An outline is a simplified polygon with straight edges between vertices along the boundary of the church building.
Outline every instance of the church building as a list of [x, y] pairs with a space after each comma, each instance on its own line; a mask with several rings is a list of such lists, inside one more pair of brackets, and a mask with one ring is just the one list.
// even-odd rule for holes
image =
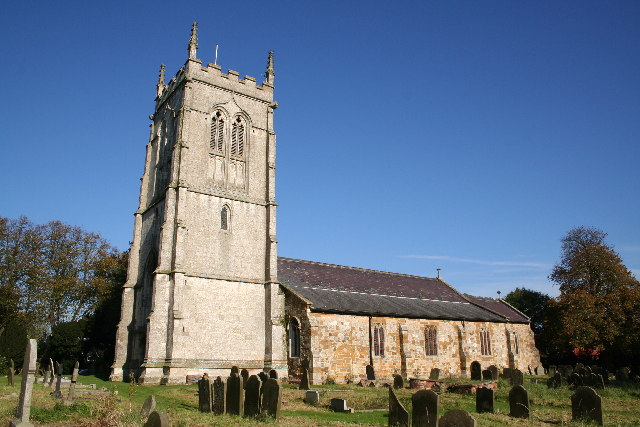
[[120, 381], [133, 377], [146, 384], [183, 383], [193, 375], [227, 376], [232, 365], [253, 373], [275, 370], [280, 378], [297, 378], [308, 368], [312, 383], [354, 381], [365, 376], [365, 367], [371, 364], [380, 380], [398, 373], [406, 378], [427, 376], [431, 368], [440, 368], [445, 375], [468, 376], [471, 363], [524, 369], [541, 364], [528, 318], [504, 301], [463, 295], [439, 277], [429, 278], [277, 257], [275, 184], [276, 150], [273, 52], [269, 53], [264, 81], [259, 85], [254, 77], [239, 78], [239, 73], [210, 63], [205, 65], [197, 57], [197, 24], [193, 23], [186, 64], [167, 82], [161, 65], [137, 210], [127, 280], [124, 287], [111, 380]]

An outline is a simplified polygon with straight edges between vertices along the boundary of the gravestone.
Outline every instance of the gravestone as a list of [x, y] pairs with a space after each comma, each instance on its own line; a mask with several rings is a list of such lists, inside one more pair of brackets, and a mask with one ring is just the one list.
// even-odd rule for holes
[[589, 376], [589, 385], [596, 389], [605, 389], [604, 380], [602, 376], [602, 375], [595, 373], [592, 372]]
[[591, 420], [602, 426], [603, 424], [603, 419], [601, 398], [591, 387], [580, 386], [571, 397], [572, 409], [572, 417], [573, 421], [586, 420]]
[[57, 374], [56, 387], [54, 393], [53, 391], [53, 395], [55, 398], [62, 399], [61, 385], [62, 379], [63, 369], [62, 365], [57, 362], [56, 361]]
[[49, 382], [49, 380], [51, 373], [49, 368], [48, 366], [44, 373], [43, 382], [44, 385], [47, 386]]
[[473, 362], [472, 362], [470, 367], [471, 373], [471, 380], [482, 380], [482, 372], [481, 365], [479, 362], [475, 361]]
[[258, 377], [259, 377], [262, 383], [266, 382], [266, 380], [270, 377], [264, 372], [262, 371], [258, 373]]
[[437, 427], [438, 423], [439, 401], [439, 395], [432, 390], [420, 390], [412, 395], [412, 425], [416, 427]]
[[315, 405], [319, 404], [319, 392], [317, 391], [311, 390], [307, 390], [305, 394], [304, 402], [308, 404]]
[[226, 384], [219, 375], [214, 381], [212, 386], [213, 390], [212, 394], [213, 394], [212, 412], [216, 415], [223, 415], [226, 411], [226, 404], [225, 406], [226, 398]]
[[439, 420], [438, 427], [476, 427], [476, 420], [472, 417], [470, 413], [466, 411], [457, 409], [453, 409], [446, 412]]
[[259, 415], [261, 411], [261, 381], [257, 375], [252, 375], [248, 378], [245, 390], [245, 396], [244, 417], [255, 417]]
[[493, 413], [495, 404], [495, 390], [485, 387], [480, 387], [476, 389], [476, 412], [481, 413], [486, 412]]
[[629, 381], [630, 373], [630, 369], [628, 368], [621, 368], [616, 371], [615, 376], [616, 380], [619, 381], [625, 381], [623, 382]]
[[52, 359], [48, 359], [50, 360], [50, 365], [51, 375], [48, 386], [51, 388], [53, 388], [53, 384], [55, 379], [56, 369]]
[[534, 367], [534, 374], [537, 375], [544, 375], [544, 368], [541, 366], [539, 365]]
[[404, 407], [398, 399], [392, 387], [389, 387], [389, 411], [388, 426], [397, 426], [408, 427], [410, 426], [409, 415], [408, 411]]
[[518, 418], [529, 418], [529, 394], [527, 390], [521, 385], [516, 385], [510, 390], [509, 395], [510, 416]]
[[269, 378], [276, 379], [278, 379], [278, 375], [276, 370], [272, 369], [269, 372]]
[[553, 377], [555, 374], [557, 370], [557, 367], [554, 365], [550, 365], [548, 369], [548, 375], [549, 377]]
[[206, 372], [202, 377], [202, 379], [198, 380], [198, 394], [199, 410], [202, 412], [211, 412], [212, 408], [212, 386], [209, 378]]
[[248, 370], [243, 368], [240, 372], [240, 375], [243, 379], [243, 385], [246, 391], [246, 387], [249, 376], [249, 374]]
[[331, 401], [330, 405], [330, 409], [335, 412], [352, 412], [352, 409], [348, 407], [347, 402], [345, 399], [336, 398], [332, 398]]
[[511, 374], [512, 370], [511, 368], [503, 368], [502, 378], [506, 378], [509, 379], [511, 378]]
[[278, 419], [280, 415], [280, 409], [282, 397], [282, 392], [281, 387], [277, 379], [271, 378], [264, 384], [263, 390], [262, 401], [262, 408], [268, 416]]
[[77, 382], [79, 371], [79, 363], [80, 362], [76, 361], [72, 373], [71, 382], [69, 388], [69, 390], [65, 404], [72, 404], [74, 403], [75, 395], [75, 390]]
[[569, 385], [575, 388], [575, 387], [579, 387], [584, 385], [584, 377], [576, 372], [574, 372], [569, 376], [567, 381]]
[[299, 387], [300, 390], [306, 390], [310, 389], [309, 378], [309, 374], [307, 369], [304, 369], [303, 372], [300, 382]]
[[36, 369], [35, 374], [34, 383], [38, 383], [38, 378], [42, 376], [42, 372], [40, 369], [40, 364], [38, 361], [36, 364]]
[[233, 372], [227, 380], [226, 401], [226, 413], [232, 415], [237, 415], [242, 416], [244, 409], [244, 395], [243, 380], [241, 376]]
[[548, 388], [557, 388], [561, 387], [562, 383], [562, 377], [559, 372], [556, 372], [553, 376], [553, 377], [548, 379], [547, 384]]
[[440, 378], [440, 369], [438, 368], [432, 368], [430, 372], [429, 380], [439, 380]]
[[31, 427], [34, 425], [29, 421], [32, 398], [33, 385], [35, 378], [35, 374], [37, 355], [37, 343], [35, 339], [29, 339], [25, 351], [22, 372], [22, 377], [21, 390], [18, 405], [16, 409], [15, 416], [9, 423], [9, 427]]
[[515, 369], [511, 371], [511, 375], [510, 382], [512, 386], [523, 385], [524, 381], [524, 376], [523, 372], [517, 369]]
[[13, 359], [10, 359], [10, 364], [8, 372], [8, 385], [10, 386], [14, 386], [14, 380], [15, 370], [14, 363]]
[[167, 414], [163, 412], [153, 411], [149, 416], [143, 427], [170, 427], [171, 425], [169, 418]]
[[146, 419], [148, 418], [151, 413], [155, 410], [156, 404], [156, 400], [154, 395], [150, 395], [144, 402], [142, 407], [140, 413], [141, 418]]
[[490, 370], [486, 369], [482, 371], [482, 378], [484, 381], [488, 381], [493, 379], [492, 377], [492, 373]]
[[367, 365], [366, 368], [366, 376], [367, 380], [375, 380], [376, 378], [374, 369], [372, 365]]
[[238, 367], [236, 366], [232, 366], [230, 372], [230, 374], [234, 374], [234, 373], [239, 375], [240, 373], [240, 371]]
[[529, 365], [528, 364], [527, 369], [529, 375], [533, 375], [533, 371], [531, 366]]
[[491, 371], [492, 375], [492, 380], [497, 380], [498, 378], [498, 373], [499, 371], [496, 365], [490, 365], [487, 369]]
[[573, 372], [573, 368], [569, 365], [560, 365], [559, 364], [558, 369], [562, 376], [566, 378], [570, 376]]
[[398, 374], [394, 374], [393, 377], [393, 387], [396, 389], [400, 389], [404, 387], [404, 380], [402, 376]]

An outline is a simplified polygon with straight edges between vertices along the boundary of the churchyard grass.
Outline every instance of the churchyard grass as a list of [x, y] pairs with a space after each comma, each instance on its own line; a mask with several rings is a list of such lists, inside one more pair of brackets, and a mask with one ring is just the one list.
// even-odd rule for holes
[[[168, 413], [173, 426], [252, 426], [277, 425], [270, 419], [254, 420], [228, 416], [216, 416], [198, 411], [197, 386], [131, 386], [126, 383], [113, 383], [104, 381], [92, 376], [81, 376], [78, 381], [83, 384], [96, 384], [98, 389], [105, 387], [113, 392], [117, 390], [117, 395], [89, 401], [82, 400], [72, 406], [66, 406], [49, 395], [52, 390], [39, 384], [34, 385], [31, 419], [35, 425], [96, 427], [103, 426], [141, 426], [143, 422], [139, 413], [145, 399], [152, 394], [156, 396], [158, 410]], [[284, 385], [281, 418], [277, 426], [296, 426], [387, 425], [388, 391], [385, 387], [365, 388], [355, 385], [338, 385], [313, 386], [320, 394], [319, 406], [306, 405], [303, 400], [305, 392], [294, 385]], [[570, 397], [574, 392], [565, 387], [557, 389], [548, 389], [542, 377], [534, 384], [527, 375], [524, 385], [530, 394], [531, 419], [514, 419], [509, 416], [508, 394], [510, 387], [507, 381], [500, 379], [495, 401], [495, 413], [475, 414], [475, 395], [440, 394], [440, 416], [450, 409], [462, 409], [470, 412], [481, 427], [528, 426], [547, 426], [551, 423], [570, 426], [585, 426], [590, 424], [571, 422]], [[640, 385], [630, 383], [621, 385], [614, 382], [604, 390], [597, 391], [602, 398], [605, 425], [620, 426], [640, 426]], [[14, 387], [7, 386], [6, 378], [0, 379], [0, 423], [6, 425], [16, 406], [20, 389], [19, 376]], [[347, 399], [349, 407], [355, 408], [355, 413], [334, 413], [327, 409], [331, 398]], [[400, 389], [395, 392], [407, 410], [411, 411], [411, 395], [416, 390]]]

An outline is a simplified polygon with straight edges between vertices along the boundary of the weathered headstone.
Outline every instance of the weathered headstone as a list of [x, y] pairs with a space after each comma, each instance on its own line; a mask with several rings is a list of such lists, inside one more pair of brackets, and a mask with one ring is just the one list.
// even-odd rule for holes
[[392, 387], [389, 387], [389, 411], [388, 426], [397, 426], [408, 427], [410, 426], [409, 415], [408, 411], [406, 410], [397, 397]]
[[572, 409], [572, 418], [574, 421], [583, 420], [591, 420], [602, 426], [603, 424], [603, 419], [601, 398], [591, 387], [580, 386], [571, 397]]
[[13, 359], [10, 359], [10, 364], [8, 372], [8, 385], [10, 386], [14, 386], [14, 382], [15, 368]]
[[170, 427], [171, 425], [169, 418], [167, 414], [163, 412], [153, 411], [149, 416], [143, 427]]
[[238, 367], [236, 366], [232, 366], [230, 372], [230, 374], [234, 374], [234, 373], [239, 375], [240, 373], [240, 371]]
[[529, 418], [529, 394], [527, 390], [521, 385], [516, 385], [510, 390], [509, 394], [510, 416], [518, 418]]
[[562, 384], [562, 377], [559, 372], [556, 372], [553, 376], [553, 377], [548, 379], [547, 384], [548, 388], [559, 388]]
[[439, 380], [440, 378], [440, 369], [438, 368], [432, 368], [430, 372], [429, 380]]
[[584, 385], [584, 377], [576, 372], [574, 372], [569, 376], [567, 381], [570, 386], [575, 387], [579, 387]]
[[521, 385], [523, 385], [524, 381], [524, 376], [523, 372], [517, 369], [515, 369], [511, 371], [511, 375], [510, 382], [512, 386]]
[[199, 410], [202, 412], [212, 412], [212, 386], [209, 378], [206, 372], [198, 382], [198, 394]]
[[554, 365], [549, 365], [548, 371], [548, 375], [549, 377], [553, 377], [555, 374], [557, 370], [557, 367]]
[[487, 368], [490, 372], [491, 371], [492, 376], [492, 380], [497, 380], [498, 378], [499, 371], [496, 365], [491, 365]]
[[9, 427], [33, 427], [29, 419], [31, 406], [33, 385], [35, 378], [35, 374], [37, 355], [37, 343], [35, 339], [29, 339], [25, 351], [22, 372], [22, 380], [20, 396], [18, 406], [16, 410], [15, 417], [9, 423]]
[[307, 369], [304, 369], [303, 372], [300, 382], [299, 387], [300, 390], [306, 390], [310, 389], [309, 378], [309, 374]]
[[336, 398], [332, 398], [330, 404], [330, 409], [335, 412], [352, 412], [351, 408], [348, 407], [347, 402], [345, 399]]
[[43, 379], [43, 383], [46, 387], [48, 385], [50, 376], [51, 374], [49, 367], [48, 366], [44, 373]]
[[282, 392], [281, 387], [277, 379], [271, 378], [264, 384], [263, 390], [263, 394], [262, 407], [263, 411], [265, 411], [267, 415], [278, 419], [280, 415], [280, 409], [282, 397]]
[[404, 387], [404, 380], [402, 376], [398, 374], [394, 374], [393, 377], [393, 387], [396, 389], [400, 389]]
[[242, 416], [244, 409], [244, 395], [243, 380], [241, 376], [236, 373], [232, 373], [227, 379], [226, 402], [226, 413], [229, 414]]
[[486, 369], [482, 371], [482, 379], [485, 381], [489, 381], [493, 379], [491, 370]]
[[79, 371], [79, 363], [80, 362], [76, 361], [72, 373], [71, 382], [69, 387], [69, 391], [67, 397], [65, 401], [66, 404], [72, 404], [74, 403], [75, 395], [75, 390], [77, 382]]
[[213, 383], [213, 397], [212, 412], [216, 415], [223, 415], [226, 411], [226, 404], [225, 406], [226, 398], [226, 384], [219, 375]]
[[511, 377], [512, 368], [503, 368], [502, 378], [505, 378], [510, 379]]
[[470, 413], [466, 411], [457, 409], [453, 409], [446, 412], [439, 420], [438, 427], [476, 427], [476, 420], [472, 417]]
[[596, 389], [605, 389], [604, 380], [602, 376], [602, 375], [595, 373], [592, 372], [589, 376], [589, 385]]
[[48, 386], [51, 388], [53, 387], [53, 384], [55, 380], [55, 376], [56, 372], [55, 366], [52, 359], [50, 357], [50, 363], [51, 377], [50, 377]]
[[412, 395], [412, 425], [416, 427], [438, 427], [439, 398], [438, 394], [431, 390], [420, 390]]
[[618, 381], [622, 381], [624, 382], [629, 381], [630, 375], [630, 369], [628, 368], [621, 368], [616, 371], [615, 376], [616, 380]]
[[249, 376], [249, 374], [248, 370], [243, 368], [240, 372], [240, 375], [243, 379], [243, 385], [246, 391], [246, 387]]
[[366, 368], [366, 376], [367, 380], [375, 380], [376, 378], [374, 369], [372, 365], [367, 365]]
[[472, 362], [470, 367], [471, 373], [471, 380], [482, 380], [482, 372], [481, 365], [479, 362], [475, 361], [473, 362]]
[[308, 404], [315, 405], [319, 404], [319, 392], [314, 390], [307, 390], [305, 394], [304, 402]]
[[486, 412], [493, 413], [495, 404], [495, 392], [493, 389], [485, 387], [480, 387], [476, 389], [476, 412], [481, 413]]
[[252, 375], [248, 378], [245, 390], [244, 417], [254, 417], [260, 414], [261, 410], [261, 396], [260, 392], [261, 388], [261, 381], [257, 375]]
[[54, 390], [53, 395], [55, 398], [62, 399], [61, 385], [62, 379], [63, 370], [63, 366], [57, 362], [56, 363], [57, 372], [56, 370], [57, 377], [56, 384], [55, 392]]
[[150, 395], [144, 402], [142, 407], [140, 413], [141, 418], [146, 419], [150, 416], [151, 413], [155, 410], [156, 404], [156, 400], [154, 395]]
[[269, 378], [276, 379], [278, 379], [278, 375], [276, 370], [275, 369], [271, 369], [269, 372]]
[[262, 371], [258, 373], [258, 377], [259, 377], [262, 383], [266, 382], [266, 380], [270, 377], [264, 372]]

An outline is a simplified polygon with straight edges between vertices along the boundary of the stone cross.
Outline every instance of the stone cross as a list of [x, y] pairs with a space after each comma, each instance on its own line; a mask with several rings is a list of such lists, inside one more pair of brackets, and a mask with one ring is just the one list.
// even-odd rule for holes
[[300, 391], [301, 390], [306, 390], [310, 389], [308, 369], [304, 369], [303, 372], [299, 386]]
[[388, 422], [389, 426], [395, 426], [408, 427], [410, 426], [409, 415], [408, 411], [406, 410], [397, 397], [392, 387], [389, 387], [389, 415]]
[[431, 427], [438, 427], [439, 398], [438, 394], [431, 390], [420, 390], [412, 395], [412, 426]]
[[510, 390], [509, 394], [510, 416], [518, 418], [529, 418], [529, 394], [527, 390], [521, 385], [516, 385]]
[[212, 388], [211, 383], [207, 374], [205, 373], [202, 378], [198, 382], [199, 410], [202, 412], [211, 412], [212, 408], [212, 404], [211, 400], [212, 394]]
[[171, 425], [170, 420], [167, 414], [163, 412], [153, 411], [149, 416], [143, 427], [170, 427]]
[[26, 348], [24, 356], [24, 361], [22, 371], [22, 381], [19, 401], [15, 416], [9, 423], [9, 427], [33, 427], [29, 419], [31, 406], [33, 385], [35, 378], [35, 374], [37, 355], [37, 343], [35, 339], [29, 339]]
[[402, 376], [398, 374], [394, 374], [393, 377], [393, 387], [396, 389], [400, 389], [404, 387], [404, 380]]
[[223, 415], [226, 411], [225, 398], [226, 400], [226, 384], [219, 375], [213, 383], [213, 401], [212, 410], [215, 415]]
[[521, 385], [524, 383], [524, 375], [522, 371], [518, 369], [515, 369], [511, 371], [511, 375], [510, 380], [512, 386]]
[[430, 372], [429, 380], [439, 380], [440, 374], [440, 369], [438, 368], [432, 368]]
[[242, 377], [233, 372], [227, 380], [226, 401], [226, 413], [232, 415], [237, 415], [242, 416], [244, 411], [244, 386]]
[[367, 380], [375, 380], [376, 378], [374, 369], [372, 365], [367, 365], [366, 368], [366, 374]]
[[261, 411], [261, 396], [260, 392], [261, 388], [261, 382], [258, 376], [252, 375], [248, 378], [245, 390], [244, 415], [246, 417], [255, 417], [259, 415]]
[[154, 395], [150, 395], [144, 402], [142, 407], [140, 413], [141, 418], [146, 419], [150, 416], [151, 413], [155, 410], [156, 404], [156, 400]]
[[482, 380], [482, 371], [480, 363], [476, 361], [475, 361], [473, 362], [472, 362], [470, 367], [471, 371], [471, 380]]
[[495, 392], [493, 389], [485, 387], [480, 387], [476, 389], [476, 412], [481, 413], [486, 412], [493, 413], [495, 404]]
[[14, 386], [14, 382], [15, 368], [13, 359], [10, 359], [10, 364], [8, 374], [8, 385], [10, 386]]
[[262, 403], [262, 408], [268, 416], [278, 419], [280, 415], [280, 409], [282, 397], [282, 392], [281, 387], [277, 379], [271, 378], [264, 384], [263, 390]]
[[594, 421], [599, 425], [603, 425], [603, 419], [601, 398], [591, 387], [580, 386], [571, 397], [572, 409], [572, 417], [573, 421], [577, 421], [585, 419]]
[[476, 421], [469, 412], [462, 410], [457, 409], [453, 409], [446, 412], [439, 420], [438, 427], [477, 427]]

